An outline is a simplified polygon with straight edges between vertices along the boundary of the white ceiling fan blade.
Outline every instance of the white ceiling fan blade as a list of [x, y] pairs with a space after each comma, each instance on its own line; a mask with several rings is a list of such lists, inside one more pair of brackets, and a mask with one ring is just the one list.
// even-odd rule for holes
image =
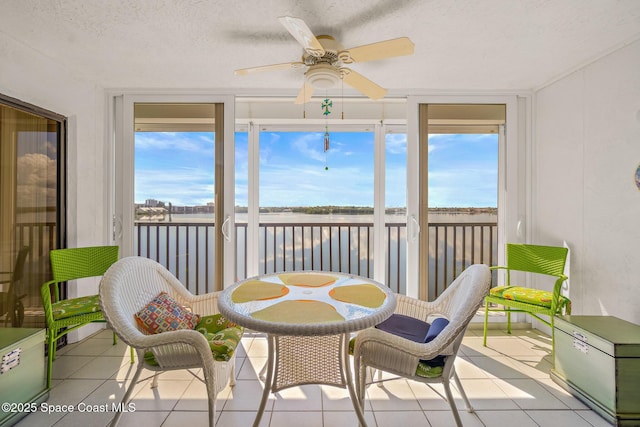
[[381, 99], [387, 94], [387, 90], [360, 74], [348, 68], [342, 68], [341, 70], [344, 74], [343, 81], [371, 99]]
[[305, 80], [304, 84], [300, 90], [296, 99], [294, 102], [296, 104], [302, 104], [306, 103], [310, 101], [315, 89], [312, 85]]
[[281, 23], [290, 33], [303, 47], [310, 55], [317, 57], [322, 57], [325, 53], [324, 49], [310, 29], [302, 19], [288, 16], [278, 18]]
[[393, 39], [351, 48], [339, 53], [340, 58], [345, 63], [371, 61], [400, 56], [410, 55], [414, 53], [414, 43], [407, 37]]
[[247, 75], [255, 72], [268, 71], [290, 69], [296, 69], [301, 67], [305, 65], [304, 63], [300, 62], [291, 62], [289, 63], [284, 63], [253, 67], [242, 69], [235, 70], [235, 75]]

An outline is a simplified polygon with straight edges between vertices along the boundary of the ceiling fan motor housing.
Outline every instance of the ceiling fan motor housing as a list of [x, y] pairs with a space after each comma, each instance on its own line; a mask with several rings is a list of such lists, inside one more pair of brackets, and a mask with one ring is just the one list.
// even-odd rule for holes
[[309, 66], [308, 70], [305, 74], [307, 81], [317, 89], [326, 89], [336, 87], [340, 81], [342, 77], [339, 67], [341, 66], [341, 61], [339, 57], [339, 52], [345, 48], [331, 36], [325, 35], [319, 35], [317, 39], [325, 51], [321, 57], [311, 55], [307, 52], [304, 53], [302, 59], [305, 64]]
[[337, 86], [341, 79], [341, 74], [339, 70], [330, 64], [320, 63], [309, 68], [309, 69], [305, 74], [307, 81], [317, 89], [327, 89]]

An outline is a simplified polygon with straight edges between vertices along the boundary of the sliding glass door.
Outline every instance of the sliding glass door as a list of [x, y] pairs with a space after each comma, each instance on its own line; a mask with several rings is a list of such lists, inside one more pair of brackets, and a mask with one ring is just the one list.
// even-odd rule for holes
[[60, 248], [64, 244], [65, 192], [65, 166], [66, 120], [63, 116], [25, 104], [13, 99], [0, 96], [0, 327], [45, 327], [39, 286], [50, 278], [49, 250]]
[[409, 275], [410, 293], [426, 300], [433, 300], [469, 265], [475, 263], [499, 265], [502, 255], [501, 248], [508, 237], [514, 242], [520, 237], [514, 231], [518, 216], [518, 188], [517, 103], [513, 97], [484, 97], [473, 99], [444, 97], [426, 97], [415, 103], [416, 119], [413, 129], [417, 144], [410, 147], [409, 175], [413, 184], [409, 190], [409, 202]]
[[139, 255], [153, 259], [164, 265], [192, 292], [198, 294], [222, 289], [226, 281], [235, 279], [232, 268], [228, 274], [231, 278], [225, 278], [225, 263], [233, 264], [233, 250], [225, 251], [225, 245], [233, 248], [233, 201], [225, 206], [225, 165], [233, 156], [225, 156], [225, 145], [233, 150], [233, 139], [225, 138], [225, 102], [188, 97], [177, 99], [169, 97], [126, 97], [121, 100], [124, 126], [121, 143], [116, 140], [116, 175], [121, 180], [116, 186], [115, 240], [121, 245], [123, 254]]

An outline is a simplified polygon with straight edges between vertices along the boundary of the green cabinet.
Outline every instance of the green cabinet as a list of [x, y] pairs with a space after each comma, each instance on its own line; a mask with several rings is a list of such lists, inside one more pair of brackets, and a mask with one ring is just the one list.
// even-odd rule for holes
[[21, 328], [0, 328], [0, 403], [2, 403], [2, 410], [0, 410], [0, 427], [13, 425], [21, 418], [34, 411], [38, 404], [48, 398], [48, 390], [46, 386], [46, 366], [44, 350], [45, 334], [45, 329]]
[[640, 426], [640, 326], [612, 316], [560, 316], [555, 319], [555, 340], [554, 367], [551, 372], [552, 379], [585, 403], [610, 422], [618, 426]]

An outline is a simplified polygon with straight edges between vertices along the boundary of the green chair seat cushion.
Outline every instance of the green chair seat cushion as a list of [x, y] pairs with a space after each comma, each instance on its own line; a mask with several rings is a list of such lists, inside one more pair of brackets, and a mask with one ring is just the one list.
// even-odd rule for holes
[[440, 377], [443, 372], [444, 362], [446, 357], [441, 355], [429, 360], [420, 360], [417, 367], [415, 375], [420, 377], [427, 378], [433, 378]]
[[499, 287], [491, 288], [490, 295], [493, 297], [497, 297], [509, 300], [531, 304], [549, 308], [551, 307], [553, 299], [553, 293], [551, 292], [535, 289], [513, 286], [503, 286]]
[[[231, 359], [242, 337], [244, 330], [245, 329], [228, 320], [220, 314], [203, 316], [194, 329], [203, 334], [207, 340], [211, 349], [214, 360], [219, 361], [227, 361]], [[153, 366], [158, 366], [152, 351], [147, 351], [144, 356], [146, 362]]]
[[54, 320], [59, 320], [77, 316], [100, 312], [101, 308], [99, 302], [99, 295], [90, 295], [92, 296], [87, 296], [63, 300], [52, 304], [52, 311]]

